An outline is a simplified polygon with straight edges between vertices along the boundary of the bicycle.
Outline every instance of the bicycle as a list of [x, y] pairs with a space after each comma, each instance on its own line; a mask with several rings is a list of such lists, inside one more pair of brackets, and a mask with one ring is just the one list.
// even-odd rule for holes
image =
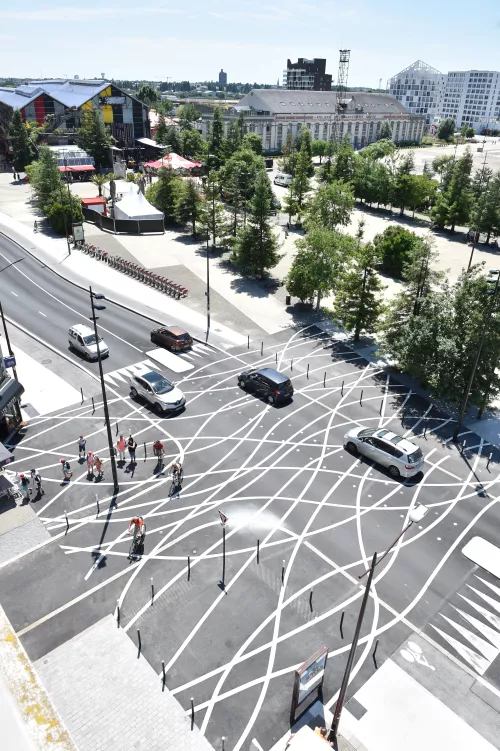
[[[147, 524], [143, 523], [142, 532], [136, 527], [134, 533], [131, 543], [128, 556], [129, 560], [139, 557], [144, 551], [144, 545], [146, 534], [146, 525]], [[137, 552], [141, 549], [141, 553]]]
[[178, 491], [181, 490], [182, 486], [183, 474], [183, 470], [179, 470], [174, 467], [171, 472], [172, 482], [170, 494], [173, 494]]

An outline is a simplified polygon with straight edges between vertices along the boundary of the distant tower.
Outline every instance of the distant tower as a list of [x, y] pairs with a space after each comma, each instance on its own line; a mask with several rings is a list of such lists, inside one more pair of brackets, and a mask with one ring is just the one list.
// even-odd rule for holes
[[382, 87], [382, 78], [380, 78], [379, 81], [379, 87], [378, 85], [379, 91]]
[[74, 80], [79, 80], [79, 75], [74, 75]]
[[227, 84], [227, 74], [222, 68], [219, 74], [218, 79], [219, 85], [224, 86], [228, 85]]
[[104, 80], [105, 78], [105, 74], [103, 71], [101, 74], [101, 79]]
[[340, 135], [342, 131], [341, 124], [341, 115], [345, 108], [345, 99], [347, 91], [348, 74], [350, 57], [350, 50], [339, 50], [339, 64], [337, 84], [336, 103], [336, 108], [335, 117], [332, 130], [332, 141], [336, 142], [340, 140]]

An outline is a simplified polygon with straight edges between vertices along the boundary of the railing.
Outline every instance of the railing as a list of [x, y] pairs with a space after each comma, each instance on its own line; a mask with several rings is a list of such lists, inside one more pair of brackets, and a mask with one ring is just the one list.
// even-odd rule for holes
[[188, 289], [182, 286], [135, 263], [125, 260], [119, 256], [113, 255], [92, 244], [84, 242], [75, 246], [78, 249], [94, 258], [107, 264], [111, 267], [157, 290], [177, 299], [187, 297], [188, 293]]
[[136, 220], [130, 219], [114, 219], [111, 217], [105, 216], [94, 210], [83, 208], [83, 215], [86, 221], [93, 223], [101, 229], [109, 230], [115, 233], [141, 234], [148, 233], [164, 233], [164, 223], [163, 219]]

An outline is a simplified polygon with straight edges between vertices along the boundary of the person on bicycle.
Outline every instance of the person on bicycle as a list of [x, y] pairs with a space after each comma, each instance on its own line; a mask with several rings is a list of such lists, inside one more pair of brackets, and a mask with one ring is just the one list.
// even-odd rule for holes
[[144, 537], [145, 531], [144, 519], [140, 516], [134, 516], [130, 521], [128, 531], [128, 535], [133, 535], [135, 540], [138, 537]]
[[154, 454], [158, 459], [162, 459], [164, 454], [164, 448], [162, 443], [158, 438], [153, 444], [153, 448]]
[[182, 465], [178, 462], [172, 462], [171, 470], [172, 480], [176, 486], [180, 486], [182, 482], [183, 476], [183, 472]]

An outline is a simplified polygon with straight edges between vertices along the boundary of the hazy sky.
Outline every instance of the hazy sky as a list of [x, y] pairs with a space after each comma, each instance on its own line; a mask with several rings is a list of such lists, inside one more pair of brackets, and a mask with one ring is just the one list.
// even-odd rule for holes
[[[421, 0], [418, 4], [391, 0], [334, 0], [277, 0], [273, 3], [261, 0], [217, 0], [99, 0], [67, 0], [66, 4], [41, 0], [27, 0], [18, 6], [11, 0], [0, 0], [0, 76], [66, 76], [95, 77], [104, 72], [107, 77], [158, 80], [175, 79], [204, 80], [216, 78], [222, 66], [231, 81], [274, 83], [281, 77], [287, 58], [322, 57], [327, 58], [327, 70], [336, 80], [339, 48], [351, 48], [350, 85], [375, 86], [419, 58], [443, 72], [453, 69], [500, 69], [500, 0], [485, 0], [475, 7], [465, 0]], [[414, 8], [419, 15], [410, 15]]]

